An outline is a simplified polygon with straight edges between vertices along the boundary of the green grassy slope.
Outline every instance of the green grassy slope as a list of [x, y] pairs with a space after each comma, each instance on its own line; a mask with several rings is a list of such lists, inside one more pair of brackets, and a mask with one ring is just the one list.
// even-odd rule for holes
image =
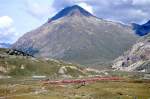
[[63, 74], [58, 72], [60, 71], [60, 68], [65, 68], [63, 75], [69, 75], [73, 77], [76, 77], [80, 75], [84, 75], [83, 71], [82, 73], [82, 68], [81, 68], [78, 66], [73, 64], [67, 63], [60, 61], [49, 59], [37, 59], [30, 56], [13, 55], [10, 55], [6, 53], [8, 49], [0, 49], [0, 74], [14, 76], [30, 76], [37, 75], [54, 76], [58, 76]]

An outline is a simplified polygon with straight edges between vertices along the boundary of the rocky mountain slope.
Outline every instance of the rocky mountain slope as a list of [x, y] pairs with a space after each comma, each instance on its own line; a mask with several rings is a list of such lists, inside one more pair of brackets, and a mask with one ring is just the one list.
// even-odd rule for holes
[[150, 35], [148, 35], [146, 36], [141, 39], [128, 51], [122, 56], [121, 56], [117, 59], [115, 61], [113, 67], [114, 68], [118, 70], [129, 71], [137, 71], [146, 72], [150, 72]]
[[107, 63], [119, 56], [125, 51], [133, 45], [137, 39], [137, 37], [134, 33], [131, 27], [118, 23], [104, 20], [96, 17], [91, 14], [82, 8], [76, 5], [74, 6], [68, 7], [64, 9], [57, 14], [40, 27], [34, 30], [29, 32], [24, 35], [14, 44], [12, 48], [27, 53], [36, 57], [52, 58], [56, 59], [60, 59], [71, 62], [75, 63], [86, 64], [96, 64], [96, 63], [100, 64]]
[[147, 35], [150, 31], [150, 21], [147, 22], [147, 23], [140, 25], [134, 23], [132, 24], [133, 26], [134, 31], [135, 29], [136, 34], [140, 35], [141, 36]]

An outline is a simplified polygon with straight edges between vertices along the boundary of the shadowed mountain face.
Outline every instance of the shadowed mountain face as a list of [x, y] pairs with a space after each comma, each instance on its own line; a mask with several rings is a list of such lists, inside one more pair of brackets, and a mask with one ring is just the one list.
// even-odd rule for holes
[[148, 22], [142, 25], [139, 25], [134, 23], [132, 24], [133, 26], [134, 31], [135, 29], [136, 34], [140, 35], [141, 36], [147, 35], [150, 31], [150, 21], [148, 21]]
[[100, 64], [104, 63], [109, 62], [119, 56], [133, 44], [134, 44], [137, 39], [137, 37], [132, 30], [131, 27], [126, 26], [119, 23], [112, 22], [97, 18], [82, 8], [78, 6], [71, 6], [73, 7], [68, 7], [59, 12], [58, 14], [50, 19], [49, 19], [47, 23], [36, 29], [27, 33], [23, 36], [13, 45], [13, 49], [16, 49], [38, 57], [42, 57], [60, 59], [67, 61], [72, 62], [83, 64], [89, 64], [100, 63]]

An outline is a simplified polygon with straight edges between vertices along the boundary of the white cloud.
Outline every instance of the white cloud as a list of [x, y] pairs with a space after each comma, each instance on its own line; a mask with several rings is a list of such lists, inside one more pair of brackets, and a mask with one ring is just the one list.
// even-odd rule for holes
[[150, 0], [133, 0], [133, 3], [131, 4], [136, 5], [146, 5], [150, 4]]
[[32, 0], [34, 1], [28, 0], [27, 0], [26, 4], [25, 2], [26, 9], [25, 9], [28, 13], [34, 17], [39, 18], [37, 19], [41, 19], [46, 16], [46, 17], [51, 16], [52, 16], [55, 10], [54, 9], [50, 4], [43, 3], [36, 1]]
[[54, 0], [53, 7], [57, 9], [60, 9], [65, 7], [68, 6], [76, 4], [80, 4], [83, 8], [88, 9], [88, 11], [94, 12], [94, 13], [96, 16], [101, 18], [114, 20], [123, 22], [128, 24], [129, 23], [134, 22], [138, 23], [142, 23], [147, 20], [150, 20], [150, 0], [61, 0], [61, 3], [60, 0]]
[[77, 4], [88, 11], [93, 14], [94, 12], [92, 6], [91, 6], [88, 4], [84, 2], [80, 2], [82, 3]]
[[13, 22], [13, 20], [8, 16], [4, 16], [0, 17], [0, 29], [3, 28], [7, 28], [11, 27], [11, 26]]
[[14, 23], [12, 18], [8, 16], [1, 16], [0, 19], [0, 43], [4, 42], [9, 43], [13, 43], [16, 39], [18, 37], [18, 33], [16, 33], [16, 30], [13, 24]]

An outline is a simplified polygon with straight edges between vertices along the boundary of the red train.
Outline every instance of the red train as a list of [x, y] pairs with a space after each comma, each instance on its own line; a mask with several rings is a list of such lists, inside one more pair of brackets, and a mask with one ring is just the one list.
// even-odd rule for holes
[[123, 80], [121, 78], [117, 77], [94, 77], [90, 78], [80, 79], [69, 80], [71, 79], [67, 80], [49, 80], [49, 79], [41, 81], [45, 84], [73, 84], [86, 83], [90, 83], [98, 81], [116, 81]]

